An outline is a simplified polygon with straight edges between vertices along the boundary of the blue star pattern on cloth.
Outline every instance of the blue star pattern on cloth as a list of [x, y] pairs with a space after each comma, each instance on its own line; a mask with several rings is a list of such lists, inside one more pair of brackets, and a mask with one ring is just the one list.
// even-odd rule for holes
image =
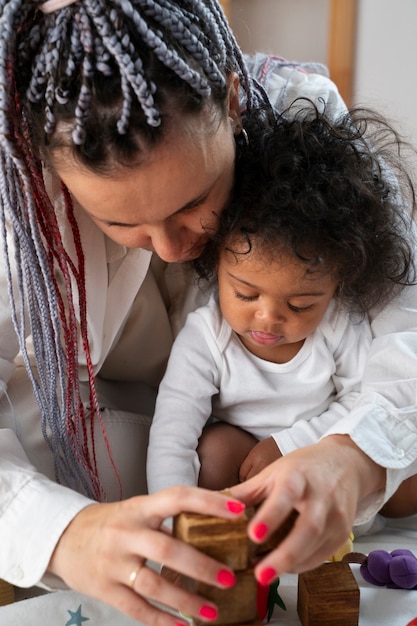
[[82, 605], [80, 604], [76, 612], [69, 610], [68, 611], [71, 617], [70, 618], [67, 622], [65, 626], [81, 626], [83, 621], [89, 621], [90, 618], [86, 617], [83, 617], [81, 613], [82, 609]]

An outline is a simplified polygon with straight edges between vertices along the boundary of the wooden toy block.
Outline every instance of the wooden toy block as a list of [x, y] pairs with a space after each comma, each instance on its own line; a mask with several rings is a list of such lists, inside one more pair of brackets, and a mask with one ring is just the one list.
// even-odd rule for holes
[[[298, 514], [294, 511], [264, 544], [256, 544], [250, 541], [247, 534], [247, 524], [256, 511], [251, 506], [235, 520], [226, 520], [222, 518], [191, 513], [181, 513], [174, 518], [173, 531], [174, 536], [233, 569], [236, 576], [236, 583], [232, 588], [221, 589], [178, 574], [165, 568], [164, 576], [184, 588], [205, 597], [215, 603], [219, 610], [218, 618], [212, 623], [218, 626], [261, 626], [262, 622], [258, 619], [257, 602], [257, 584], [253, 572], [253, 566], [260, 556], [275, 548], [290, 531]], [[207, 623], [199, 620], [193, 620], [193, 624], [200, 626]]]
[[[189, 585], [186, 586], [195, 593], [199, 594], [216, 604], [219, 611], [217, 619], [209, 623], [227, 625], [236, 624], [241, 625], [258, 620], [258, 616], [256, 599], [257, 595], [257, 585], [252, 568], [246, 570], [236, 572], [236, 583], [233, 587], [222, 589], [197, 581], [189, 579]], [[201, 625], [207, 623], [199, 620], [194, 620], [196, 624]]]
[[298, 587], [297, 610], [302, 626], [324, 626], [334, 624], [341, 626], [358, 626], [359, 612], [359, 588], [348, 564], [343, 562], [323, 563], [323, 565], [313, 570], [300, 574], [298, 578]]
[[250, 541], [250, 560], [253, 564], [253, 557], [257, 557], [265, 554], [275, 549], [289, 533], [293, 526], [298, 516], [298, 511], [293, 510], [284, 521], [272, 534], [264, 543], [256, 544]]
[[243, 514], [234, 520], [227, 520], [222, 518], [189, 513], [181, 513], [174, 518], [173, 533], [175, 537], [191, 545], [213, 558], [225, 564], [234, 570], [246, 570], [249, 565], [249, 546], [246, 528], [248, 520], [247, 514]]
[[1, 579], [0, 580], [0, 606], [2, 606], [13, 603], [15, 600], [15, 594], [14, 587], [9, 583]]

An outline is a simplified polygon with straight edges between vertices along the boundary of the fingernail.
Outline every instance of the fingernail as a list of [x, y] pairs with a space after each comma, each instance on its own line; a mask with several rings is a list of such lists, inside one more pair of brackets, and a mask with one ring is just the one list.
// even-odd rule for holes
[[232, 587], [236, 582], [236, 578], [233, 572], [231, 572], [228, 570], [220, 570], [217, 574], [217, 580], [222, 586], [227, 587]]
[[257, 578], [258, 580], [261, 585], [265, 586], [269, 585], [272, 581], [277, 575], [277, 574], [275, 569], [271, 567], [267, 567], [258, 574]]
[[227, 507], [230, 512], [238, 514], [243, 512], [246, 508], [244, 503], [237, 501], [227, 501], [226, 505]]
[[206, 619], [210, 620], [214, 620], [218, 617], [218, 613], [217, 609], [211, 606], [205, 605], [204, 605], [200, 608], [199, 612], [200, 616]]
[[256, 539], [261, 540], [265, 537], [268, 531], [268, 528], [267, 524], [263, 523], [259, 523], [253, 528], [253, 533]]

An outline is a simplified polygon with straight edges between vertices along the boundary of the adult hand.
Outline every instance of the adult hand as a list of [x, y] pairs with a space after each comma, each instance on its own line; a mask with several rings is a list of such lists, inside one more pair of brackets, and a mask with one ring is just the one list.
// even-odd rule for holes
[[154, 626], [173, 626], [185, 621], [171, 614], [163, 607], [156, 607], [148, 601], [153, 600], [166, 606], [203, 620], [216, 619], [217, 612], [214, 604], [201, 597], [192, 594], [165, 579], [153, 568], [147, 567], [147, 560], [164, 564], [171, 569], [220, 588], [234, 585], [234, 575], [228, 568], [189, 546], [173, 538], [163, 525], [165, 519], [184, 511], [208, 514], [233, 519], [244, 510], [244, 505], [223, 494], [190, 487], [175, 487], [150, 495], [135, 497], [121, 502], [89, 505], [76, 516], [60, 538], [49, 564], [49, 571], [59, 576], [73, 589], [110, 604], [138, 621]]
[[242, 482], [254, 476], [262, 470], [268, 465], [278, 459], [282, 456], [281, 452], [275, 441], [272, 437], [269, 437], [257, 443], [248, 454], [240, 466], [239, 475], [239, 480]]
[[232, 487], [229, 493], [249, 505], [262, 503], [248, 526], [248, 532], [251, 539], [258, 543], [266, 540], [294, 509], [299, 513], [292, 530], [277, 548], [260, 561], [255, 568], [255, 575], [260, 582], [267, 584], [284, 572], [298, 573], [318, 566], [339, 548], [348, 537], [352, 529], [357, 508], [362, 499], [383, 489], [385, 482], [385, 470], [377, 465], [358, 448], [347, 435], [332, 435], [311, 446], [305, 447], [286, 455], [246, 482]]

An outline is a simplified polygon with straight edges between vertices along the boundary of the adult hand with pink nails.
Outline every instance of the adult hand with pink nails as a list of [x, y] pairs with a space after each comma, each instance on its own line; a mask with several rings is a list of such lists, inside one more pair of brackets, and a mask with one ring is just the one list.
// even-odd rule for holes
[[[62, 535], [51, 558], [48, 570], [62, 578], [71, 588], [110, 604], [135, 619], [151, 626], [178, 626], [186, 622], [166, 610], [166, 607], [208, 622], [216, 619], [218, 613], [216, 605], [202, 597], [192, 594], [160, 575], [156, 568], [148, 566], [147, 562], [162, 563], [172, 570], [220, 588], [232, 587], [235, 582], [235, 576], [229, 568], [173, 537], [164, 525], [164, 520], [183, 511], [207, 514], [234, 519], [244, 511], [245, 505], [224, 494], [191, 487], [180, 486], [166, 489], [152, 495], [140, 496], [114, 503], [91, 504], [79, 512]], [[151, 601], [157, 601], [160, 606], [155, 606]]]
[[283, 573], [298, 573], [318, 566], [337, 550], [350, 534], [358, 507], [365, 498], [382, 490], [385, 483], [385, 469], [375, 463], [358, 448], [347, 435], [331, 435], [310, 446], [299, 449], [274, 462], [251, 479], [229, 489], [232, 495], [250, 505], [262, 503], [248, 526], [248, 535], [254, 541], [261, 544], [274, 530], [279, 527], [294, 508], [299, 514], [291, 531], [278, 547], [261, 560], [255, 568], [255, 575], [260, 583], [267, 584]]

